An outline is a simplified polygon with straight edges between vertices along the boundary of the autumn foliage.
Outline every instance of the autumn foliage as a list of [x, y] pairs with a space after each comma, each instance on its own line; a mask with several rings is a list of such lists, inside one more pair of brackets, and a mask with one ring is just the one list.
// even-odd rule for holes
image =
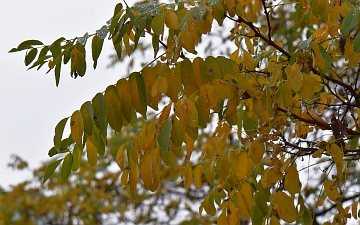
[[[48, 46], [37, 40], [27, 40], [10, 52], [26, 50], [25, 63], [30, 68], [48, 67], [49, 71], [54, 71], [56, 84], [59, 85], [62, 65], [70, 63], [71, 76], [75, 78], [85, 76], [89, 62], [86, 62], [86, 46], [91, 47], [92, 65], [95, 70], [104, 41], [111, 40], [119, 62], [127, 55], [131, 58], [136, 51], [153, 51], [154, 59], [142, 59], [147, 61], [138, 72], [133, 72], [80, 106], [72, 115], [61, 120], [55, 128], [54, 147], [50, 149], [49, 156], [55, 158], [43, 174], [43, 182], [53, 182], [52, 174], [60, 167], [59, 177], [69, 185], [77, 182], [71, 177], [80, 176], [84, 166], [97, 166], [102, 160], [110, 158], [119, 168], [112, 185], [123, 190], [114, 194], [127, 196], [129, 203], [140, 204], [147, 199], [155, 207], [154, 196], [162, 197], [173, 190], [181, 190], [175, 195], [185, 195], [184, 199], [170, 201], [164, 211], [170, 213], [170, 207], [178, 207], [187, 200], [197, 206], [196, 211], [185, 207], [192, 223], [240, 224], [250, 220], [254, 224], [279, 224], [283, 222], [301, 224], [346, 224], [349, 218], [358, 219], [358, 194], [351, 191], [357, 184], [357, 161], [359, 157], [360, 84], [359, 80], [360, 40], [359, 5], [356, 1], [336, 0], [267, 1], [263, 0], [206, 0], [197, 2], [190, 1], [171, 3], [144, 3], [131, 7], [121, 3], [116, 5], [112, 19], [94, 33], [71, 39], [60, 38]], [[112, 213], [124, 213], [135, 208], [121, 209], [114, 207]], [[64, 128], [72, 130], [70, 137], [63, 137]]]

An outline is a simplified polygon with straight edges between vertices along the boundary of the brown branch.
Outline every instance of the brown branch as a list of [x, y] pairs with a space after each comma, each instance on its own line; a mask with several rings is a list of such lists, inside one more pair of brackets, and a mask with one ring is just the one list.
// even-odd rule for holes
[[266, 3], [265, 5], [265, 0], [262, 0], [262, 4], [264, 9], [264, 13], [266, 16], [268, 28], [268, 40], [271, 41], [272, 41], [271, 36], [272, 26], [271, 28], [270, 19], [269, 12], [267, 10]]

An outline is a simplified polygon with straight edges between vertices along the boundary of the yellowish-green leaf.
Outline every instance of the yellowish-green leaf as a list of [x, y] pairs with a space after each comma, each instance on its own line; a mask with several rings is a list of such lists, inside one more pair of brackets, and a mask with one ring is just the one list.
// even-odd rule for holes
[[115, 131], [120, 132], [122, 128], [123, 124], [123, 120], [121, 110], [120, 100], [119, 99], [117, 89], [114, 85], [109, 85], [106, 89], [104, 97], [105, 103], [108, 113], [108, 118], [109, 124]]
[[167, 119], [160, 127], [160, 131], [157, 137], [158, 141], [159, 144], [161, 148], [165, 151], [169, 151], [170, 142], [170, 138], [172, 127], [172, 123], [170, 119]]
[[83, 148], [82, 145], [75, 144], [74, 147], [73, 154], [72, 171], [77, 171], [79, 169], [82, 157]]
[[251, 207], [250, 214], [252, 222], [253, 225], [262, 225], [263, 221], [263, 216], [264, 218], [262, 211], [255, 205], [254, 205]]
[[119, 167], [123, 170], [125, 169], [125, 165], [124, 163], [125, 157], [125, 153], [124, 148], [125, 144], [122, 144], [119, 148], [116, 155], [116, 162]]
[[64, 118], [57, 124], [55, 128], [54, 143], [55, 148], [57, 152], [59, 152], [61, 147], [61, 142], [63, 133], [66, 123], [69, 118]]
[[88, 136], [92, 135], [94, 116], [94, 110], [92, 105], [90, 101], [87, 101], [81, 106], [80, 111], [82, 115], [84, 126], [84, 131]]
[[139, 177], [139, 168], [137, 166], [133, 167], [130, 171], [129, 176], [129, 180], [130, 190], [132, 194], [136, 194], [137, 193], [137, 189], [136, 185]]
[[175, 30], [177, 30], [179, 26], [179, 22], [178, 17], [176, 14], [176, 13], [170, 11], [166, 11], [165, 14], [165, 23], [168, 28]]
[[53, 173], [58, 166], [61, 162], [62, 161], [64, 160], [62, 159], [58, 159], [60, 160], [55, 161], [48, 165], [44, 175], [43, 181], [43, 185], [46, 182]]
[[116, 85], [120, 102], [121, 102], [120, 107], [121, 105], [121, 112], [125, 121], [128, 123], [130, 122], [133, 110], [132, 107], [131, 103], [132, 101], [132, 96], [131, 92], [130, 83], [125, 79], [119, 79]]
[[70, 174], [72, 166], [73, 161], [73, 157], [70, 151], [65, 157], [61, 168], [61, 174], [62, 180], [63, 182], [67, 181], [68, 178]]
[[152, 29], [153, 30], [155, 34], [160, 35], [163, 33], [164, 27], [164, 14], [161, 13], [157, 15], [153, 18], [151, 25]]
[[107, 127], [107, 119], [108, 115], [107, 111], [104, 97], [102, 93], [97, 93], [92, 100], [92, 104], [94, 109], [94, 117], [95, 123], [97, 127], [100, 131], [104, 131]]

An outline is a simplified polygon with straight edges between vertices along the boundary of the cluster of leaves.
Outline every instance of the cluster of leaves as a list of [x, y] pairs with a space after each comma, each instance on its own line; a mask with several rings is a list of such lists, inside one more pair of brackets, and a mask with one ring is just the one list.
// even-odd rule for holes
[[[348, 198], [346, 189], [349, 184], [347, 161], [356, 161], [359, 157], [358, 143], [360, 134], [359, 119], [360, 114], [359, 63], [360, 57], [359, 10], [357, 5], [345, 0], [302, 1], [294, 3], [264, 1], [206, 0], [199, 2], [164, 4], [148, 3], [124, 9], [121, 3], [116, 6], [112, 19], [95, 34], [69, 40], [61, 38], [50, 45], [42, 47], [37, 60], [29, 68], [40, 67], [46, 63], [55, 71], [56, 86], [59, 82], [61, 65], [71, 61], [71, 76], [84, 76], [86, 71], [85, 46], [88, 37], [93, 36], [91, 49], [95, 69], [105, 37], [111, 39], [118, 57], [122, 58], [123, 50], [130, 56], [137, 47], [141, 37], [151, 36], [155, 59], [138, 72], [134, 72], [107, 88], [104, 93], [97, 93], [91, 101], [87, 101], [69, 117], [60, 121], [55, 129], [54, 146], [49, 152], [49, 156], [66, 155], [49, 165], [44, 175], [44, 183], [61, 163], [61, 177], [65, 182], [71, 173], [78, 170], [85, 150], [89, 164], [95, 166], [99, 156], [105, 155], [109, 129], [118, 134], [125, 132], [127, 127], [137, 123], [138, 114], [147, 120], [139, 132], [132, 134], [132, 139], [121, 144], [112, 155], [121, 169], [121, 181], [128, 193], [135, 195], [139, 192], [138, 184], [142, 183], [147, 190], [157, 192], [169, 178], [162, 171], [172, 171], [174, 179], [183, 179], [183, 186], [201, 188], [205, 182], [210, 187], [199, 208], [199, 213], [217, 217], [217, 224], [237, 224], [241, 219], [252, 220], [253, 224], [279, 224], [281, 220], [291, 223], [311, 224], [317, 214], [305, 203], [306, 193], [300, 192], [304, 183], [300, 181], [298, 159], [308, 156], [327, 163], [324, 179], [315, 193], [321, 203], [328, 198], [337, 210], [331, 222], [343, 224], [352, 216], [357, 219], [357, 203], [344, 207], [343, 202]], [[211, 31], [215, 23], [223, 27], [225, 22], [233, 24], [228, 36], [237, 49], [227, 56], [208, 56], [190, 60], [189, 54], [197, 54], [197, 46]], [[37, 46], [43, 45], [40, 41], [30, 40], [22, 43], [11, 51], [28, 50], [25, 59], [25, 64], [30, 65], [37, 56]], [[68, 120], [72, 134], [63, 140], [62, 134]], [[216, 127], [209, 132], [207, 128], [215, 123]], [[167, 104], [159, 108], [165, 98]], [[149, 113], [151, 107], [157, 114]]]

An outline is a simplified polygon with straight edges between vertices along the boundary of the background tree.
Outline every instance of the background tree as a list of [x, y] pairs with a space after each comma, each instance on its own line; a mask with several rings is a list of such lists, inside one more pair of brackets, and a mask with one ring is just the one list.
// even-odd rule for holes
[[[359, 73], [360, 45], [358, 4], [354, 1], [325, 0], [292, 2], [216, 0], [167, 3], [145, 3], [131, 7], [117, 3], [111, 20], [93, 34], [71, 39], [60, 38], [48, 46], [37, 40], [27, 40], [9, 51], [26, 50], [25, 63], [30, 68], [40, 68], [46, 64], [55, 74], [56, 85], [59, 85], [61, 66], [70, 62], [71, 77], [85, 76], [87, 67], [85, 46], [90, 36], [93, 65], [95, 70], [105, 37], [111, 40], [119, 60], [126, 54], [132, 57], [137, 48], [144, 52], [151, 45], [154, 56], [139, 72], [133, 72], [86, 102], [70, 116], [60, 121], [55, 129], [54, 146], [49, 152], [49, 157], [59, 157], [46, 168], [43, 181], [47, 181], [60, 164], [60, 179], [67, 181], [72, 171], [80, 171], [84, 151], [90, 166], [97, 166], [105, 155], [111, 155], [120, 168], [119, 177], [131, 202], [146, 204], [145, 198], [150, 198], [156, 206], [158, 193], [175, 191], [179, 185], [188, 190], [196, 187], [202, 195], [199, 211], [189, 215], [200, 220], [216, 220], [218, 224], [233, 224], [248, 220], [255, 224], [279, 224], [281, 220], [288, 223], [317, 224], [322, 216], [328, 213], [332, 217], [324, 224], [345, 224], [350, 217], [357, 219], [358, 191], [356, 165], [359, 155], [359, 120], [360, 108]], [[66, 124], [70, 125], [71, 135], [63, 140], [62, 134]], [[130, 139], [124, 141], [109, 141], [123, 135]], [[151, 37], [151, 44], [147, 46], [142, 40]], [[138, 130], [129, 132], [131, 126], [141, 126]], [[187, 195], [189, 199], [196, 202], [194, 195]], [[203, 51], [201, 45], [209, 47]], [[86, 177], [90, 183], [93, 177]], [[70, 179], [69, 184], [77, 183]], [[203, 56], [193, 58], [197, 54]]]

